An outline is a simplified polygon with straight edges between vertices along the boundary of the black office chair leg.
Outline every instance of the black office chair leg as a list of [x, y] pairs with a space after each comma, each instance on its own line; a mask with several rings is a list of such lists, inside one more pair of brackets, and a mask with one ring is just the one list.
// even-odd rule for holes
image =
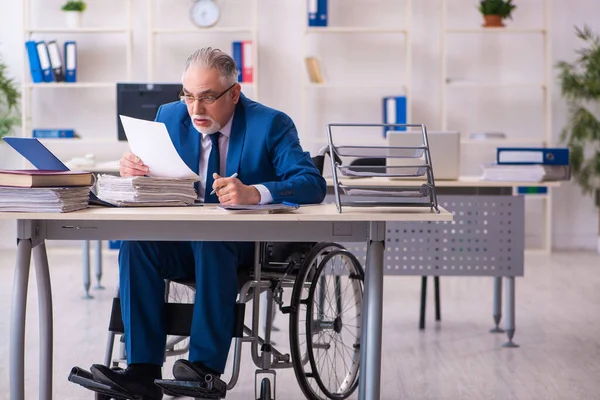
[[439, 276], [435, 276], [434, 279], [434, 285], [435, 305], [436, 321], [441, 321], [441, 314], [440, 295], [440, 288], [439, 283], [440, 281]]
[[419, 329], [424, 331], [425, 327], [425, 316], [426, 304], [427, 282], [427, 276], [422, 276], [421, 285], [421, 293], [420, 310]]

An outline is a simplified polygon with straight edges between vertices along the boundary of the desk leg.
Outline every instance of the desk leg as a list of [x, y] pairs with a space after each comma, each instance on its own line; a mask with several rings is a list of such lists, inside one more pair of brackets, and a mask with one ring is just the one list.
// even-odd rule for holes
[[43, 400], [48, 399], [52, 399], [52, 387], [53, 331], [52, 308], [52, 297], [48, 261], [45, 242], [42, 243], [33, 248], [33, 252], [38, 290], [39, 323], [40, 353], [39, 376], [40, 381], [39, 388], [39, 399]]
[[505, 331], [499, 327], [502, 315], [502, 305], [501, 307], [502, 299], [502, 277], [494, 277], [493, 298], [493, 319], [495, 324], [494, 328], [490, 330], [490, 333], [504, 333]]
[[30, 239], [19, 239], [17, 247], [17, 255], [13, 285], [12, 308], [11, 317], [9, 361], [10, 385], [10, 399], [15, 400], [24, 400], [24, 369], [25, 347], [25, 328], [26, 306], [29, 274], [31, 257], [32, 243]]
[[94, 289], [101, 290], [105, 288], [101, 285], [102, 271], [103, 268], [102, 263], [102, 240], [95, 240], [95, 272], [97, 283]]
[[86, 239], [83, 243], [82, 254], [82, 263], [83, 281], [84, 289], [85, 293], [83, 297], [85, 299], [92, 299], [93, 297], [89, 294], [90, 284], [91, 279], [90, 278], [90, 241]]
[[508, 348], [520, 347], [514, 343], [512, 339], [513, 339], [515, 331], [515, 277], [506, 277], [506, 301], [505, 305], [506, 319], [506, 331], [508, 338], [508, 342], [504, 343], [502, 347], [510, 347]]
[[[369, 240], [367, 251], [367, 264], [365, 282], [365, 294], [363, 298], [363, 317], [363, 322], [366, 318], [366, 325], [362, 326], [361, 345], [361, 356], [359, 399], [364, 400], [375, 400], [380, 399], [381, 366], [382, 328], [383, 274], [385, 223], [370, 223]], [[368, 335], [363, 334], [368, 331]]]

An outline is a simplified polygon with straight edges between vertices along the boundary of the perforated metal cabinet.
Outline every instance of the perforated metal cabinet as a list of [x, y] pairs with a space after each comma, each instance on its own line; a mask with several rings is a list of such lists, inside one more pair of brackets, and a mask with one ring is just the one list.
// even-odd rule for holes
[[[485, 195], [444, 195], [438, 197], [439, 204], [454, 214], [454, 220], [450, 222], [421, 222], [409, 223], [387, 222], [386, 227], [385, 273], [397, 275], [480, 276], [523, 276], [524, 268], [524, 200], [523, 196]], [[366, 257], [366, 247], [361, 243], [344, 243], [364, 264]]]

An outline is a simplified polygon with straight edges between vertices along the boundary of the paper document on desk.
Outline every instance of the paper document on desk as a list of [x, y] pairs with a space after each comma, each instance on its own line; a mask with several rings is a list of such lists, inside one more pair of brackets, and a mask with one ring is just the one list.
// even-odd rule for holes
[[149, 168], [149, 176], [176, 178], [200, 178], [185, 163], [181, 158], [174, 146], [164, 123], [138, 119], [120, 115], [121, 121], [130, 146], [131, 152], [140, 158]]

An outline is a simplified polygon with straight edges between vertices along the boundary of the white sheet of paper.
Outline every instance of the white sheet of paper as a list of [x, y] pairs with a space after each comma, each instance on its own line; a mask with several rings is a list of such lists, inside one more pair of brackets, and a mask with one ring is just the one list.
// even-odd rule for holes
[[140, 158], [149, 168], [149, 176], [179, 178], [194, 178], [199, 179], [199, 176], [190, 169], [181, 158], [174, 146], [164, 123], [144, 120], [134, 118], [120, 115], [121, 121], [130, 146], [131, 152]]

